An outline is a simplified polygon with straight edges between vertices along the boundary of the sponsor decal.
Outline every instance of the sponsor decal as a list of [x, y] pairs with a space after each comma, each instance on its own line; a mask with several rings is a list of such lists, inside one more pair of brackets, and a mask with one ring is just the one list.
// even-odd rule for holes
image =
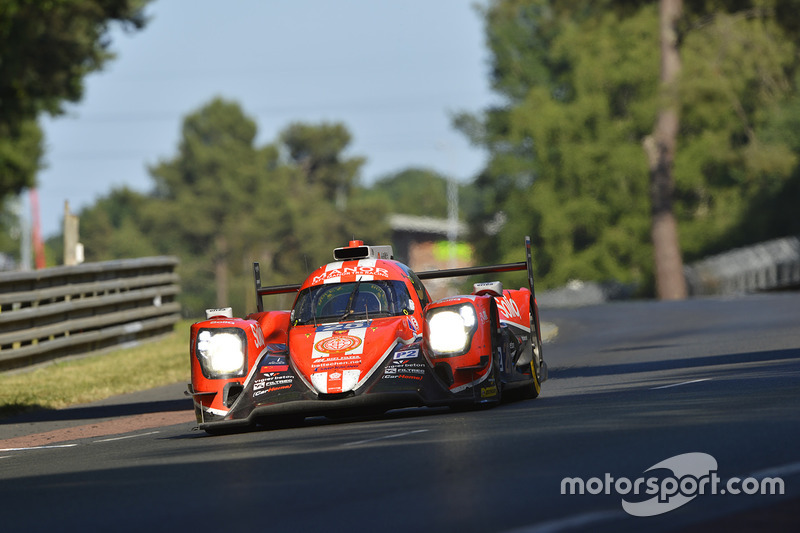
[[318, 284], [348, 276], [370, 276], [382, 278], [388, 278], [389, 274], [388, 270], [380, 267], [365, 265], [357, 265], [355, 266], [333, 268], [313, 277], [312, 284]]
[[263, 347], [266, 343], [261, 328], [256, 326], [255, 324], [250, 324], [251, 331], [255, 341], [255, 348], [259, 348]]
[[400, 369], [409, 368], [417, 368], [424, 369], [427, 365], [424, 363], [417, 363], [409, 362], [410, 360], [402, 360], [400, 361], [393, 362], [391, 368], [402, 368]]
[[261, 367], [259, 371], [263, 374], [272, 373], [285, 372], [289, 369], [288, 365], [284, 364], [283, 365], [277, 364], [269, 364]]
[[285, 356], [268, 356], [262, 361], [264, 361], [259, 371], [263, 374], [285, 372], [289, 370], [289, 367]]
[[267, 386], [279, 384], [291, 384], [293, 381], [293, 376], [282, 376], [275, 374], [277, 375], [272, 375], [259, 379], [255, 380], [253, 386], [254, 390], [258, 390]]
[[418, 349], [413, 349], [409, 350], [405, 350], [396, 352], [393, 357], [393, 360], [397, 361], [410, 359], [415, 358], [418, 354]]
[[398, 378], [409, 379], [423, 379], [423, 377], [426, 372], [426, 365], [423, 363], [417, 363], [407, 362], [411, 359], [403, 359], [385, 367], [384, 372], [384, 377], [388, 379]]
[[284, 354], [286, 353], [288, 348], [286, 344], [274, 343], [268, 344], [268, 349], [273, 355]]
[[497, 391], [498, 393], [497, 386], [493, 386], [481, 388], [481, 398], [488, 398], [497, 396]]
[[419, 331], [419, 326], [418, 322], [415, 317], [411, 316], [407, 316], [407, 320], [409, 328], [414, 335], [417, 335]]
[[342, 329], [339, 325], [339, 329], [330, 331], [317, 332], [314, 338], [314, 343], [311, 356], [312, 360], [322, 358], [330, 359], [333, 356], [346, 355], [356, 355], [362, 353], [364, 348], [364, 338], [366, 333], [366, 329]]
[[276, 374], [271, 374], [264, 377], [253, 382], [253, 397], [256, 397], [272, 391], [290, 388], [293, 384], [294, 377]]
[[343, 334], [339, 335], [335, 334], [319, 341], [315, 345], [315, 350], [319, 352], [329, 353], [344, 352], [348, 352], [354, 350], [360, 346], [362, 341], [359, 337]]
[[418, 375], [396, 374], [390, 374], [382, 376], [385, 379], [401, 379], [422, 380], [423, 376]]
[[346, 332], [347, 330], [360, 329], [365, 329], [371, 324], [372, 320], [362, 320], [343, 323], [337, 323], [321, 325], [314, 330], [318, 333], [325, 332]]
[[290, 389], [292, 386], [292, 384], [281, 385], [273, 386], [267, 389], [254, 392], [253, 396], [254, 398], [261, 395], [278, 391], [283, 390]]
[[467, 300], [474, 300], [475, 296], [463, 295], [459, 296], [448, 297], [437, 301], [436, 304], [449, 303], [461, 303]]
[[315, 372], [330, 370], [337, 370], [350, 369], [359, 366], [362, 361], [361, 357], [357, 355], [352, 355], [348, 356], [337, 356], [315, 361], [312, 371]]
[[503, 318], [509, 319], [512, 318], [520, 318], [521, 316], [519, 309], [515, 301], [507, 296], [503, 296], [502, 298], [495, 298], [496, 303], [502, 319]]

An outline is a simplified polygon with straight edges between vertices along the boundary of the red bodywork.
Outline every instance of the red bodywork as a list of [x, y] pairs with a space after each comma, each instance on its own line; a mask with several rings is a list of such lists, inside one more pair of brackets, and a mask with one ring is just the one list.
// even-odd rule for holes
[[[397, 398], [410, 405], [435, 405], [464, 399], [479, 403], [500, 400], [501, 387], [515, 385], [534, 386], [538, 395], [540, 379], [533, 361], [534, 346], [541, 348], [535, 299], [529, 289], [507, 290], [492, 288], [432, 303], [419, 278], [404, 265], [390, 259], [371, 257], [329, 263], [313, 272], [301, 285], [262, 289], [256, 269], [258, 303], [263, 294], [298, 291], [293, 311], [260, 311], [243, 318], [232, 318], [223, 311], [191, 326], [191, 390], [199, 425], [207, 430], [225, 422], [253, 422], [254, 417], [272, 413], [325, 411]], [[453, 316], [466, 307], [463, 329], [469, 332], [469, 342], [464, 349], [438, 353], [431, 344], [430, 317], [443, 310]], [[244, 365], [220, 375], [209, 370], [203, 343], [226, 334], [228, 344], [242, 347]], [[347, 300], [347, 311], [338, 319], [313, 315], [313, 321], [304, 319], [300, 310], [302, 294], [325, 294], [314, 304], [316, 309]], [[372, 314], [365, 302], [363, 314], [352, 302], [363, 295], [378, 302]], [[370, 248], [357, 241], [349, 248], [357, 251]], [[343, 287], [339, 294], [322, 292], [335, 287]]]

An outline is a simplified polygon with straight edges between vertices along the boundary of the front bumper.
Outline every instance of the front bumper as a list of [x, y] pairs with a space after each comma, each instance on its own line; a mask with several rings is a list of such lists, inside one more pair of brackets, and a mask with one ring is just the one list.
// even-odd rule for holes
[[433, 402], [427, 401], [418, 393], [414, 391], [406, 392], [375, 393], [328, 400], [299, 400], [283, 403], [255, 406], [247, 417], [236, 419], [225, 419], [205, 422], [198, 424], [198, 429], [211, 430], [226, 428], [253, 426], [261, 420], [267, 420], [272, 417], [291, 416], [299, 415], [305, 417], [312, 416], [349, 415], [355, 416], [367, 412], [374, 412], [374, 408], [379, 408], [383, 411], [407, 407], [431, 406], [437, 403], [445, 404], [450, 402]]

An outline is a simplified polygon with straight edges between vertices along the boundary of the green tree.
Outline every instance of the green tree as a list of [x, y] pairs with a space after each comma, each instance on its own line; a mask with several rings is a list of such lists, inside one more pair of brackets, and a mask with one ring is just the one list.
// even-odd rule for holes
[[[487, 259], [512, 253], [521, 235], [533, 235], [538, 275], [545, 285], [559, 285], [572, 278], [622, 280], [652, 287], [653, 267], [647, 182], [648, 168], [641, 141], [651, 133], [659, 105], [658, 14], [650, 2], [555, 3], [542, 0], [495, 0], [485, 12], [488, 39], [493, 55], [492, 85], [504, 98], [503, 104], [486, 111], [481, 117], [460, 116], [455, 124], [490, 151], [491, 159], [475, 183], [484, 202], [473, 214], [478, 251]], [[675, 207], [684, 252], [692, 258], [707, 252], [735, 227], [754, 191], [744, 184], [785, 179], [793, 164], [793, 154], [783, 141], [757, 136], [773, 115], [767, 111], [793, 93], [793, 84], [787, 82], [796, 62], [796, 46], [785, 38], [788, 25], [777, 21], [775, 3], [721, 2], [689, 6], [680, 26], [683, 70], [679, 83], [681, 125], [675, 159]]]
[[89, 73], [99, 69], [114, 55], [109, 51], [108, 27], [111, 22], [120, 22], [125, 29], [139, 30], [145, 25], [143, 9], [148, 0], [83, 0], [43, 2], [32, 0], [4, 0], [0, 5], [0, 199], [34, 185], [36, 173], [42, 166], [42, 134], [35, 121], [42, 112], [58, 115], [62, 113], [64, 102], [79, 101], [83, 93], [83, 78]]
[[163, 244], [168, 242], [183, 259], [182, 273], [186, 279], [187, 298], [195, 302], [188, 306], [195, 311], [214, 304], [219, 306], [231, 304], [230, 288], [233, 278], [241, 275], [243, 256], [250, 237], [259, 236], [261, 244], [276, 240], [282, 228], [280, 217], [280, 192], [286, 188], [286, 172], [270, 171], [276, 164], [276, 150], [270, 147], [258, 149], [254, 143], [257, 131], [255, 122], [245, 115], [238, 104], [217, 98], [184, 120], [178, 154], [171, 160], [163, 161], [151, 169], [155, 184], [155, 201], [149, 211], [154, 220], [153, 226]]
[[178, 255], [181, 259], [184, 311], [195, 317], [211, 305], [232, 306], [240, 313], [252, 311], [255, 305], [252, 282], [252, 263], [257, 260], [262, 266], [262, 278], [265, 284], [296, 283], [304, 278], [308, 268], [314, 268], [331, 260], [331, 249], [345, 244], [354, 234], [365, 240], [388, 238], [385, 214], [380, 205], [355, 203], [362, 193], [357, 172], [364, 159], [342, 157], [351, 136], [342, 124], [293, 124], [280, 134], [277, 144], [255, 146], [256, 124], [236, 103], [217, 98], [184, 119], [177, 155], [149, 169], [156, 183], [152, 199], [141, 211], [142, 220], [160, 252]]
[[[794, 165], [789, 176], [784, 178], [782, 173], [778, 173], [778, 177], [767, 174], [756, 184], [751, 185], [755, 190], [753, 199], [749, 202], [741, 219], [720, 240], [720, 250], [743, 243], [758, 242], [778, 237], [800, 234], [800, 216], [797, 209], [797, 200], [800, 196], [800, 166]], [[787, 99], [771, 111], [772, 116], [754, 133], [768, 145], [783, 143], [790, 148], [792, 154], [800, 154], [800, 98], [795, 97]]]
[[26, 237], [20, 232], [19, 223], [19, 208], [9, 210], [9, 203], [19, 204], [20, 194], [25, 188], [33, 186], [36, 174], [42, 166], [43, 150], [42, 133], [37, 123], [33, 120], [27, 120], [20, 124], [16, 132], [3, 135], [0, 126], [0, 251], [14, 258], [19, 258], [20, 246], [20, 239]]
[[[535, 248], [537, 273], [544, 285], [560, 285], [573, 278], [585, 279], [610, 278], [629, 281], [641, 278], [649, 257], [647, 203], [646, 162], [638, 141], [652, 129], [658, 68], [658, 49], [647, 45], [656, 38], [656, 13], [650, 8], [622, 20], [612, 10], [580, 22], [548, 10], [544, 2], [511, 2], [534, 19], [518, 28], [514, 10], [500, 2], [501, 12], [490, 15], [490, 20], [503, 15], [495, 28], [516, 27], [509, 42], [501, 32], [493, 40], [500, 49], [523, 41], [516, 36], [528, 27], [547, 27], [546, 48], [533, 52], [541, 57], [525, 77], [517, 72], [525, 66], [518, 63], [495, 66], [496, 88], [507, 87], [508, 106], [488, 111], [479, 140], [491, 150], [489, 165], [475, 182], [486, 202], [475, 216], [478, 250], [488, 259], [499, 256], [508, 262], [517, 257], [521, 236], [531, 234]], [[522, 80], [514, 83], [504, 82], [504, 68], [510, 69], [509, 78]], [[467, 128], [470, 124], [463, 116], [459, 124]], [[525, 83], [532, 83], [526, 92], [519, 87]], [[495, 227], [496, 235], [483, 229]]]
[[[680, 83], [681, 113], [681, 135], [675, 161], [676, 207], [684, 252], [691, 259], [733, 247], [752, 243], [754, 234], [748, 231], [739, 232], [738, 228], [747, 225], [748, 212], [754, 201], [766, 191], [781, 188], [796, 167], [798, 151], [791, 143], [791, 136], [772, 135], [781, 120], [780, 109], [790, 109], [798, 99], [797, 86], [792, 77], [798, 66], [797, 41], [785, 26], [793, 18], [779, 19], [776, 11], [744, 9], [733, 13], [718, 12], [687, 30], [681, 46], [683, 73]], [[771, 216], [782, 216], [775, 210], [770, 208]], [[767, 238], [781, 235], [762, 235]]]
[[377, 180], [371, 188], [372, 192], [386, 203], [390, 212], [403, 214], [441, 218], [448, 218], [448, 209], [447, 178], [431, 170], [415, 168], [409, 168], [396, 173], [385, 176]]
[[354, 158], [344, 159], [341, 154], [351, 141], [351, 136], [343, 124], [322, 123], [318, 126], [300, 123], [295, 123], [288, 126], [281, 134], [280, 139], [287, 149], [292, 162], [304, 173], [306, 186], [319, 186], [328, 197], [334, 198], [338, 209], [345, 209], [347, 197], [353, 186], [357, 184], [358, 173], [364, 162], [363, 158]]
[[43, 144], [43, 134], [35, 120], [30, 119], [17, 124], [13, 130], [0, 125], [0, 199], [10, 195], [19, 195], [25, 188], [34, 186], [36, 173], [42, 168], [44, 151]]
[[132, 258], [159, 255], [158, 243], [152, 239], [146, 210], [151, 200], [148, 196], [124, 187], [110, 191], [108, 195], [97, 200], [94, 205], [81, 210], [79, 214], [81, 239], [85, 246], [85, 259], [90, 262], [111, 259]]
[[371, 196], [365, 193], [359, 182], [360, 169], [364, 162], [362, 157], [345, 158], [344, 154], [351, 141], [350, 133], [342, 123], [307, 124], [294, 123], [280, 133], [281, 147], [290, 155], [286, 163], [293, 173], [291, 183], [283, 198], [289, 230], [285, 235], [274, 263], [276, 275], [293, 275], [295, 280], [303, 278], [297, 265], [306, 265], [311, 269], [330, 261], [333, 248], [345, 245], [353, 238], [371, 242], [388, 242], [389, 234], [385, 205], [379, 201], [370, 201]]

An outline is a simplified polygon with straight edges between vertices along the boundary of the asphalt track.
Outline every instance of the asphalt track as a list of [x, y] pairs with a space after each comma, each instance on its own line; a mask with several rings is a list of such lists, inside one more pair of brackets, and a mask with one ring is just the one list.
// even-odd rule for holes
[[[668, 303], [632, 302], [565, 310], [542, 310], [542, 319], [558, 325], [559, 335], [544, 351], [552, 372], [540, 398], [479, 411], [401, 410], [379, 417], [332, 421], [312, 418], [300, 426], [215, 437], [194, 430], [181, 384], [84, 406], [1, 421], [0, 435], [0, 531], [406, 531], [554, 532], [569, 531], [799, 531], [800, 521], [800, 293], [785, 293]], [[666, 488], [670, 471], [645, 471], [663, 460], [697, 451], [715, 458], [719, 479], [757, 480], [781, 478], [785, 494], [700, 494], [675, 509], [642, 518], [623, 511], [623, 497], [612, 482], [608, 493], [561, 494], [564, 477], [592, 480], [632, 480], [657, 474]]]

